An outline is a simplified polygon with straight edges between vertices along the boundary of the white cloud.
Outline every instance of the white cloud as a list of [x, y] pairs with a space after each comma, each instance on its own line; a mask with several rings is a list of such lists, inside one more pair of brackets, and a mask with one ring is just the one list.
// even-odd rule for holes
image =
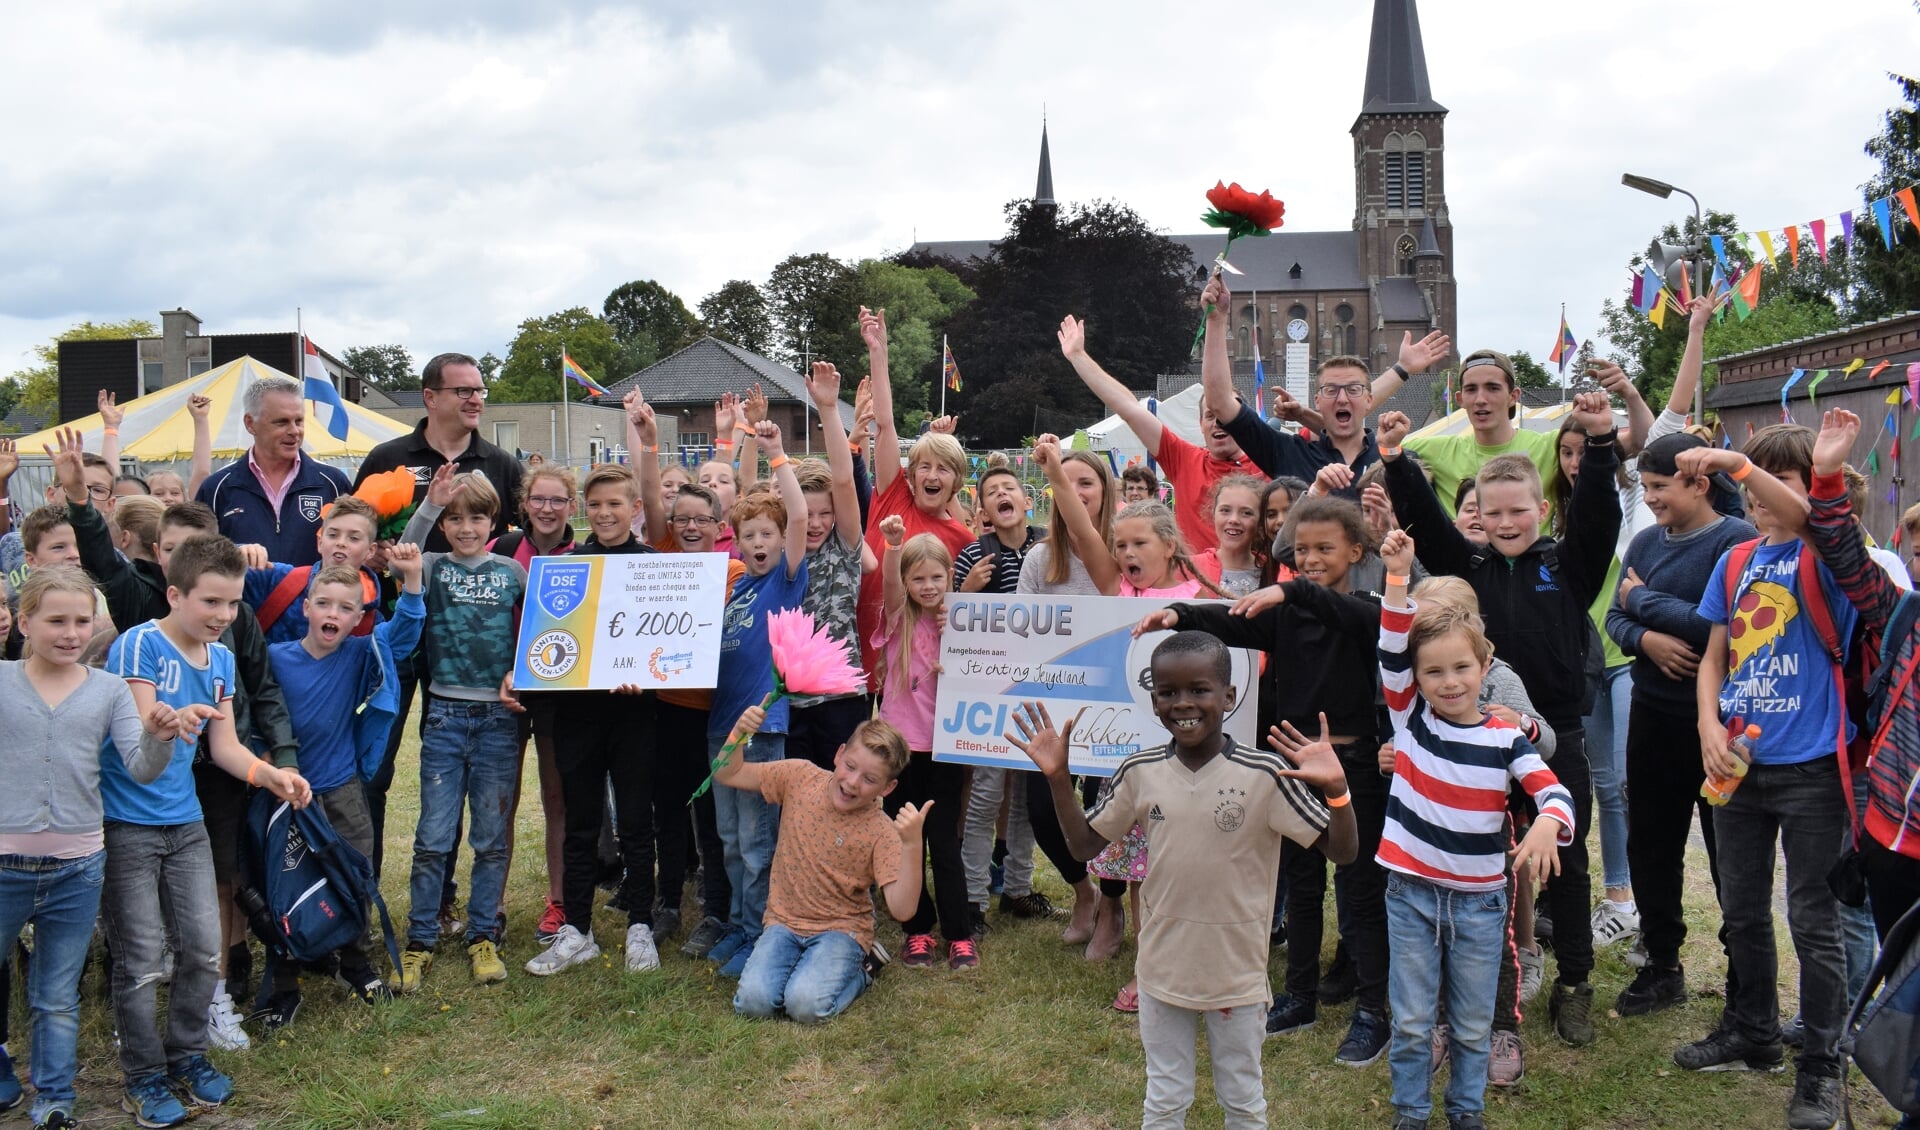
[[[203, 0], [162, 6], [37, 5], [20, 12], [0, 53], [0, 101], [9, 106], [13, 160], [0, 170], [0, 370], [68, 322], [194, 308], [214, 332], [290, 327], [295, 306], [328, 349], [399, 339], [422, 357], [443, 349], [502, 352], [519, 319], [599, 301], [624, 280], [655, 277], [692, 303], [730, 277], [760, 278], [789, 252], [881, 255], [920, 239], [997, 236], [1004, 202], [1031, 191], [1041, 104], [1048, 106], [1058, 195], [1122, 200], [1168, 231], [1194, 231], [1204, 189], [1221, 177], [1276, 191], [1294, 229], [1345, 229], [1354, 213], [1349, 129], [1359, 102], [1369, 21], [1366, 5], [1287, 3], [1229, 22], [1158, 4], [755, 5], [401, 2], [381, 6]], [[1624, 260], [1682, 208], [1620, 187], [1628, 169], [1681, 183], [1750, 224], [1778, 227], [1857, 206], [1857, 187], [1873, 170], [1861, 147], [1896, 94], [1885, 76], [1920, 49], [1920, 18], [1898, 0], [1822, 7], [1753, 2], [1739, 13], [1637, 0], [1575, 8], [1500, 0], [1427, 5], [1421, 15], [1434, 96], [1448, 107], [1446, 187], [1455, 228], [1462, 345], [1547, 350], [1563, 300], [1577, 334], [1595, 334], [1599, 301], [1624, 289]]]

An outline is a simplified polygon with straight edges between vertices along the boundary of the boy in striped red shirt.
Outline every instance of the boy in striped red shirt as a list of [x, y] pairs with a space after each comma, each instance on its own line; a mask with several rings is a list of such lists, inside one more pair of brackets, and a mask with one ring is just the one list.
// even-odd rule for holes
[[1448, 1130], [1481, 1130], [1494, 1005], [1507, 909], [1505, 812], [1508, 780], [1513, 778], [1533, 799], [1540, 813], [1513, 856], [1513, 871], [1522, 883], [1558, 870], [1558, 847], [1572, 839], [1573, 799], [1518, 728], [1481, 710], [1478, 697], [1493, 653], [1478, 614], [1445, 604], [1417, 610], [1406, 594], [1415, 545], [1403, 530], [1390, 533], [1379, 551], [1388, 569], [1379, 643], [1382, 684], [1394, 727], [1394, 767], [1378, 863], [1390, 872], [1386, 896], [1391, 967], [1388, 991], [1394, 1022], [1390, 1061], [1397, 1130], [1425, 1130], [1432, 1107], [1430, 1041], [1443, 984], [1447, 995], [1452, 1069], [1445, 1098]]

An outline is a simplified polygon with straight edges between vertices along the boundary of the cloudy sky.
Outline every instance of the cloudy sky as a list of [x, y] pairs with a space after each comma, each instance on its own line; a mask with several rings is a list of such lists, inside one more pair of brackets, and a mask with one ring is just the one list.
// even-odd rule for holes
[[[6, 106], [10, 156], [0, 176], [0, 373], [26, 363], [30, 346], [73, 322], [192, 308], [214, 333], [292, 328], [296, 306], [323, 347], [402, 341], [419, 359], [443, 349], [502, 352], [521, 318], [599, 302], [619, 282], [654, 277], [693, 303], [730, 277], [758, 279], [790, 252], [877, 256], [929, 239], [998, 236], [1004, 202], [1031, 193], [1043, 104], [1049, 119], [1057, 196], [1123, 200], [1167, 232], [1197, 231], [1204, 189], [1224, 177], [1282, 196], [1290, 229], [1347, 229], [1353, 220], [1351, 125], [1360, 101], [1371, 4], [1275, 0], [1210, 19], [1203, 7], [1115, 0], [1100, 4], [795, 2], [599, 4], [581, 0], [397, 0], [377, 5], [321, 0], [85, 1], [22, 6], [0, 45], [0, 106]], [[1724, 5], [1635, 0], [1581, 6], [1509, 0], [1428, 0], [1420, 9], [1434, 95], [1447, 107], [1447, 193], [1455, 226], [1462, 344], [1547, 352], [1564, 300], [1577, 335], [1594, 335], [1601, 299], [1625, 289], [1624, 261], [1682, 207], [1621, 188], [1627, 169], [1678, 182], [1757, 229], [1804, 221], [1855, 206], [1871, 165], [1860, 149], [1896, 96], [1885, 74], [1920, 59], [1920, 15], [1904, 0]]]

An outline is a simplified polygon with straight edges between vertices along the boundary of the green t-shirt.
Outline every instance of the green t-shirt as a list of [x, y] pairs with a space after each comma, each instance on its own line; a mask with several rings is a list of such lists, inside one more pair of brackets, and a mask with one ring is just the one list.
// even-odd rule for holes
[[1544, 495], [1550, 500], [1554, 494], [1554, 483], [1559, 476], [1557, 433], [1530, 431], [1516, 426], [1514, 437], [1505, 445], [1481, 446], [1472, 434], [1422, 437], [1409, 436], [1403, 445], [1417, 454], [1434, 476], [1434, 489], [1449, 516], [1455, 513], [1455, 499], [1460, 483], [1474, 477], [1485, 462], [1499, 455], [1522, 454], [1530, 458], [1540, 473]]
[[1632, 661], [1619, 647], [1606, 631], [1605, 622], [1607, 612], [1614, 601], [1619, 588], [1622, 566], [1620, 558], [1616, 555], [1611, 562], [1605, 581], [1589, 611], [1590, 618], [1598, 629], [1603, 646], [1605, 668], [1609, 670]]
[[426, 620], [424, 638], [430, 673], [429, 691], [438, 697], [493, 702], [502, 678], [513, 667], [518, 612], [527, 584], [526, 570], [513, 559], [491, 553], [462, 561], [450, 554], [428, 553], [424, 557]]

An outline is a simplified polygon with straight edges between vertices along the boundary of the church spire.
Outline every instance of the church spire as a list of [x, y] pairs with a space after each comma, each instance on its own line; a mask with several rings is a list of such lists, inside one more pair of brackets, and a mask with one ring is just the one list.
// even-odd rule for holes
[[1043, 128], [1034, 203], [1038, 205], [1054, 206], [1055, 204], [1048, 137], [1045, 118], [1043, 113]]
[[1430, 88], [1415, 0], [1375, 0], [1361, 114], [1401, 114], [1446, 113], [1445, 108], [1434, 101]]

